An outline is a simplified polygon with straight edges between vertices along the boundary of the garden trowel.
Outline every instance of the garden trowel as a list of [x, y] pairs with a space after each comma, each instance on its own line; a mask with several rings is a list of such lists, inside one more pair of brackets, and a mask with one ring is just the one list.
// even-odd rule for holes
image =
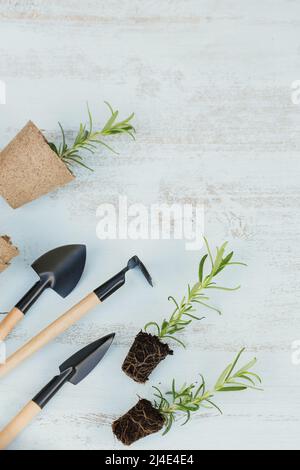
[[85, 377], [89, 375], [102, 359], [110, 347], [116, 334], [112, 333], [87, 346], [72, 356], [59, 367], [60, 374], [54, 377], [23, 409], [5, 428], [0, 434], [0, 450], [4, 450], [27, 426], [42, 410], [47, 404], [68, 381], [74, 385], [79, 384]]
[[126, 267], [113, 277], [90, 293], [83, 299], [28, 342], [9, 357], [4, 364], [0, 365], [0, 379], [33, 354], [35, 353], [51, 341], [64, 332], [81, 319], [91, 310], [103, 302], [125, 284], [126, 280], [126, 273], [134, 268], [138, 268], [151, 286], [153, 286], [151, 277], [145, 266], [137, 256], [133, 256], [128, 262]]
[[84, 271], [86, 259], [86, 247], [83, 245], [70, 245], [57, 248], [47, 253], [42, 256], [32, 264], [32, 268], [38, 275], [40, 279], [36, 283], [18, 303], [0, 324], [0, 341], [3, 341], [16, 325], [20, 322], [31, 307], [38, 299], [47, 288], [51, 288], [63, 298], [67, 297], [74, 289], [78, 283]]

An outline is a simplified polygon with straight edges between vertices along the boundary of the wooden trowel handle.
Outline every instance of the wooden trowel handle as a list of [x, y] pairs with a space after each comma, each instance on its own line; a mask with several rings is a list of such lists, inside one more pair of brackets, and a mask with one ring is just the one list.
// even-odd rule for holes
[[19, 310], [20, 309], [14, 308], [4, 319], [0, 324], [0, 341], [4, 341], [9, 334], [15, 327], [24, 317], [24, 313]]
[[1, 378], [29, 357], [58, 336], [64, 332], [88, 313], [92, 309], [101, 303], [101, 302], [95, 293], [91, 293], [84, 299], [55, 321], [31, 340], [7, 359], [6, 363], [0, 366], [0, 376]]
[[41, 411], [41, 408], [35, 403], [31, 400], [23, 409], [0, 433], [0, 450], [6, 449], [13, 441], [28, 425]]

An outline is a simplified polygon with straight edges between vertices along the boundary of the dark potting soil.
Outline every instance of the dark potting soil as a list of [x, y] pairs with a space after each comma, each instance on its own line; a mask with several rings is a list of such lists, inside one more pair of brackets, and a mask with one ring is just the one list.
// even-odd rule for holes
[[164, 343], [156, 336], [141, 331], [136, 337], [134, 342], [122, 366], [122, 370], [135, 381], [139, 383], [145, 383], [148, 379], [150, 375], [160, 362], [164, 360], [169, 355], [173, 355], [173, 352], [168, 345]]
[[145, 399], [141, 399], [138, 403], [123, 416], [117, 420], [113, 422], [112, 427], [113, 432], [118, 439], [125, 445], [130, 445], [140, 439], [152, 434], [160, 431], [164, 427], [165, 421], [163, 416], [159, 412], [159, 411], [152, 406], [151, 402]]

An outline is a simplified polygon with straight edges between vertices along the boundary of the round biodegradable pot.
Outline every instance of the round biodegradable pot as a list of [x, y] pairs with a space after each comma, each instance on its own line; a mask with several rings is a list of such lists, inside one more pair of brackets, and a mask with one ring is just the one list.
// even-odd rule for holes
[[73, 181], [75, 177], [70, 171], [64, 163], [50, 147], [42, 132], [37, 128], [33, 122], [29, 121], [27, 124], [7, 146], [0, 154], [0, 194], [12, 208], [16, 209], [48, 193]]

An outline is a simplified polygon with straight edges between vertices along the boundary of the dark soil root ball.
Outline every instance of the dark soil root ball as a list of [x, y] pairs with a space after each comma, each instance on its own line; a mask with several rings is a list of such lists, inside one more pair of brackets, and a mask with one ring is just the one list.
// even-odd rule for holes
[[173, 355], [173, 352], [168, 345], [160, 341], [159, 337], [141, 331], [136, 337], [134, 342], [123, 364], [122, 369], [125, 373], [135, 381], [139, 383], [145, 383], [148, 379], [150, 375], [160, 362], [164, 360], [169, 355]]
[[112, 428], [113, 432], [118, 439], [125, 445], [130, 445], [138, 440], [147, 436], [161, 431], [165, 423], [164, 417], [160, 414], [158, 410], [153, 407], [150, 401], [141, 398], [138, 403], [123, 416], [114, 422], [113, 421]]

